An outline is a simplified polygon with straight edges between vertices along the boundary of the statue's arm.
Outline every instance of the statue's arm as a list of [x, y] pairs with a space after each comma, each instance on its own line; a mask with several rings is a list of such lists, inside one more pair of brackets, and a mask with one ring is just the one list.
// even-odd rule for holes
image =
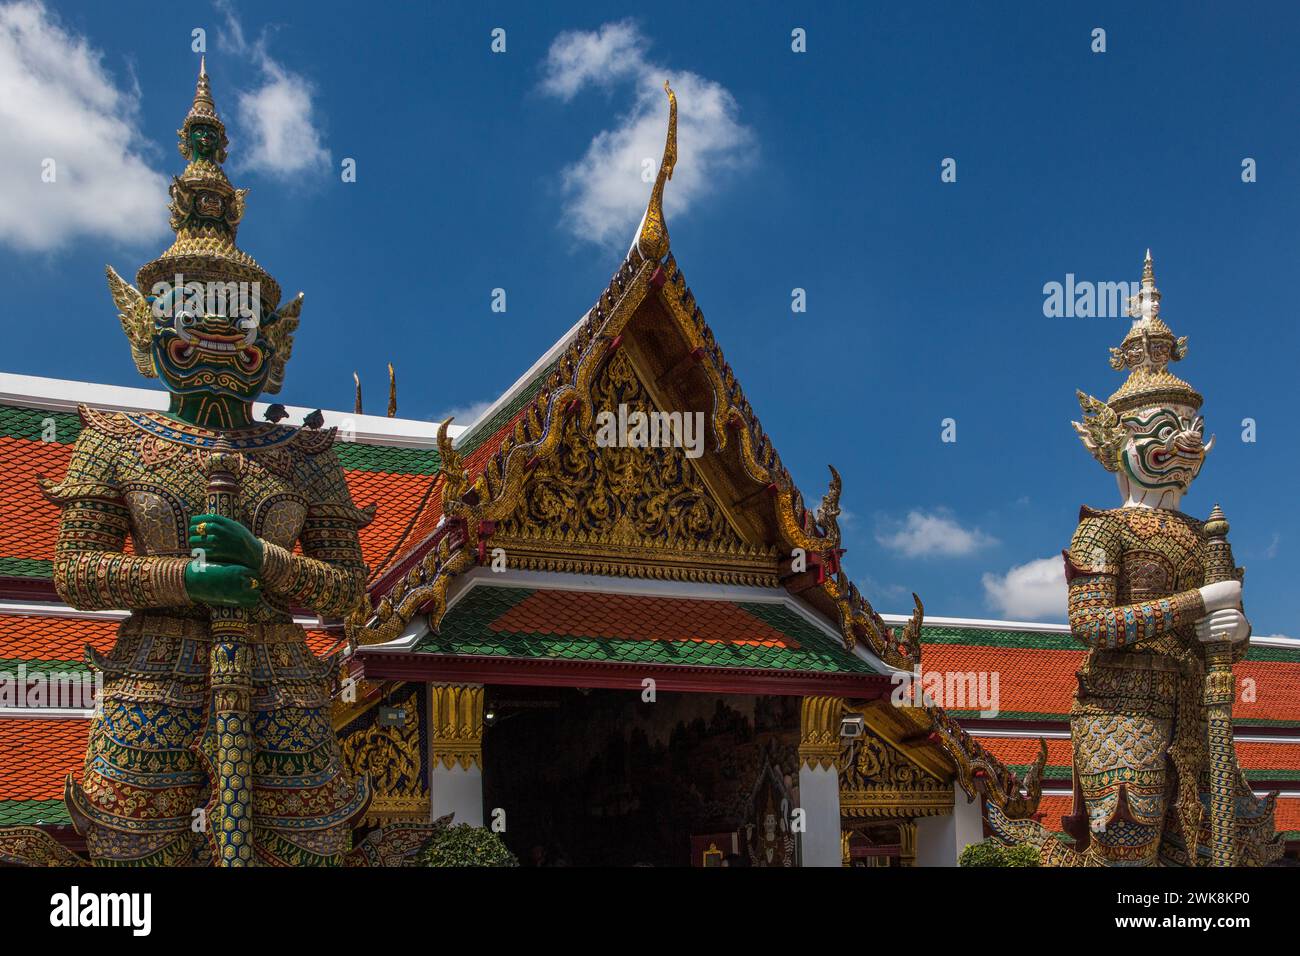
[[312, 483], [308, 511], [299, 539], [303, 554], [298, 554], [263, 539], [262, 574], [269, 588], [292, 605], [309, 609], [325, 617], [343, 617], [354, 608], [364, 592], [367, 570], [361, 552], [358, 530], [370, 516], [353, 505], [341, 468], [333, 450], [316, 455], [312, 465], [315, 477]]
[[145, 556], [123, 554], [131, 519], [118, 487], [112, 482], [112, 459], [117, 449], [109, 437], [88, 426], [78, 438], [66, 476], [62, 482], [43, 484], [44, 495], [62, 509], [53, 565], [54, 582], [59, 595], [68, 605], [81, 609], [129, 609], [176, 607], [193, 604], [185, 589], [184, 576], [189, 557]]
[[1120, 536], [1107, 515], [1086, 516], [1081, 522], [1064, 557], [1068, 591], [1068, 611], [1072, 635], [1089, 648], [1116, 649], [1150, 640], [1197, 621], [1207, 613], [1200, 591], [1191, 589], [1162, 598], [1125, 605], [1118, 604], [1120, 547]]

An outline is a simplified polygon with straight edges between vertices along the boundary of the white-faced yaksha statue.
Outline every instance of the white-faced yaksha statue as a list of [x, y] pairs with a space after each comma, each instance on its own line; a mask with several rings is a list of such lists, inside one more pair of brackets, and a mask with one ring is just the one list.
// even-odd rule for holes
[[1246, 653], [1251, 628], [1242, 607], [1242, 569], [1236, 568], [1226, 539], [1228, 525], [1217, 505], [1206, 522], [1181, 512], [1181, 502], [1214, 442], [1205, 443], [1200, 394], [1167, 369], [1186, 354], [1186, 338], [1177, 338], [1159, 315], [1160, 297], [1148, 251], [1139, 292], [1128, 304], [1133, 325], [1111, 357], [1112, 368], [1129, 373], [1123, 385], [1105, 402], [1079, 392], [1084, 420], [1073, 425], [1088, 450], [1118, 481], [1121, 506], [1099, 511], [1085, 506], [1065, 557], [1070, 631], [1088, 649], [1070, 714], [1073, 760], [1075, 846], [1068, 845], [1033, 819], [1014, 819], [991, 803], [988, 815], [995, 834], [1007, 842], [1036, 845], [1043, 865], [1260, 865], [1276, 860], [1283, 849], [1273, 827], [1274, 798], [1256, 799], [1237, 763], [1232, 736], [1233, 664]]

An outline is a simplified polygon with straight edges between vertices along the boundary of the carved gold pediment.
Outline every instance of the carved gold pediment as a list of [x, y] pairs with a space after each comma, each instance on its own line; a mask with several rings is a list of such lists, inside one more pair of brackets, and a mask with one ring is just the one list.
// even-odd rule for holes
[[377, 708], [370, 708], [351, 726], [339, 732], [342, 762], [351, 775], [369, 775], [373, 796], [363, 824], [370, 825], [402, 821], [427, 821], [430, 813], [430, 797], [424, 779], [424, 762], [420, 740], [420, 713], [424, 700], [421, 688], [411, 684], [407, 694], [393, 698], [391, 703], [405, 711], [401, 725], [387, 725], [380, 722]]
[[[526, 485], [520, 507], [496, 529], [491, 545], [505, 549], [509, 567], [769, 586], [778, 584], [775, 549], [752, 546], [743, 540], [682, 447], [629, 447], [599, 442], [596, 425], [582, 426], [579, 416], [568, 417], [557, 454], [540, 463]], [[617, 417], [621, 405], [630, 414], [659, 412], [625, 352], [619, 350], [599, 372], [593, 385], [593, 405], [597, 417], [606, 410]], [[709, 427], [707, 415], [701, 427]]]
[[842, 742], [839, 759], [841, 815], [848, 817], [911, 817], [947, 814], [953, 810], [954, 788], [914, 763], [887, 742], [868, 732], [859, 737]]

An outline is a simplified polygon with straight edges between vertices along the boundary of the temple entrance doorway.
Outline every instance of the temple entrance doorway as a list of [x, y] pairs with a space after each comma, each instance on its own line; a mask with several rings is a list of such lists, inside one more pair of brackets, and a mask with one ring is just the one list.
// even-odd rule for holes
[[502, 837], [524, 866], [579, 866], [798, 865], [799, 842], [786, 823], [798, 800], [799, 697], [659, 693], [655, 702], [643, 701], [640, 691], [544, 688], [487, 685], [483, 753], [484, 821], [504, 818]]

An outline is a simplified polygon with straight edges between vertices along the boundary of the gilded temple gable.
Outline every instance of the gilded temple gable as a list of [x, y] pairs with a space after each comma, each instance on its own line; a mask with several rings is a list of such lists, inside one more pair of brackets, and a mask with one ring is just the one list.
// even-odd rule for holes
[[705, 412], [689, 409], [665, 410], [653, 400], [627, 351], [617, 351], [592, 382], [592, 416], [587, 424], [577, 415], [565, 420], [557, 452], [534, 468], [514, 513], [498, 524], [491, 546], [503, 549], [510, 567], [739, 584], [777, 585], [776, 548], [744, 539], [722, 502], [712, 492], [699, 466], [708, 426]]

